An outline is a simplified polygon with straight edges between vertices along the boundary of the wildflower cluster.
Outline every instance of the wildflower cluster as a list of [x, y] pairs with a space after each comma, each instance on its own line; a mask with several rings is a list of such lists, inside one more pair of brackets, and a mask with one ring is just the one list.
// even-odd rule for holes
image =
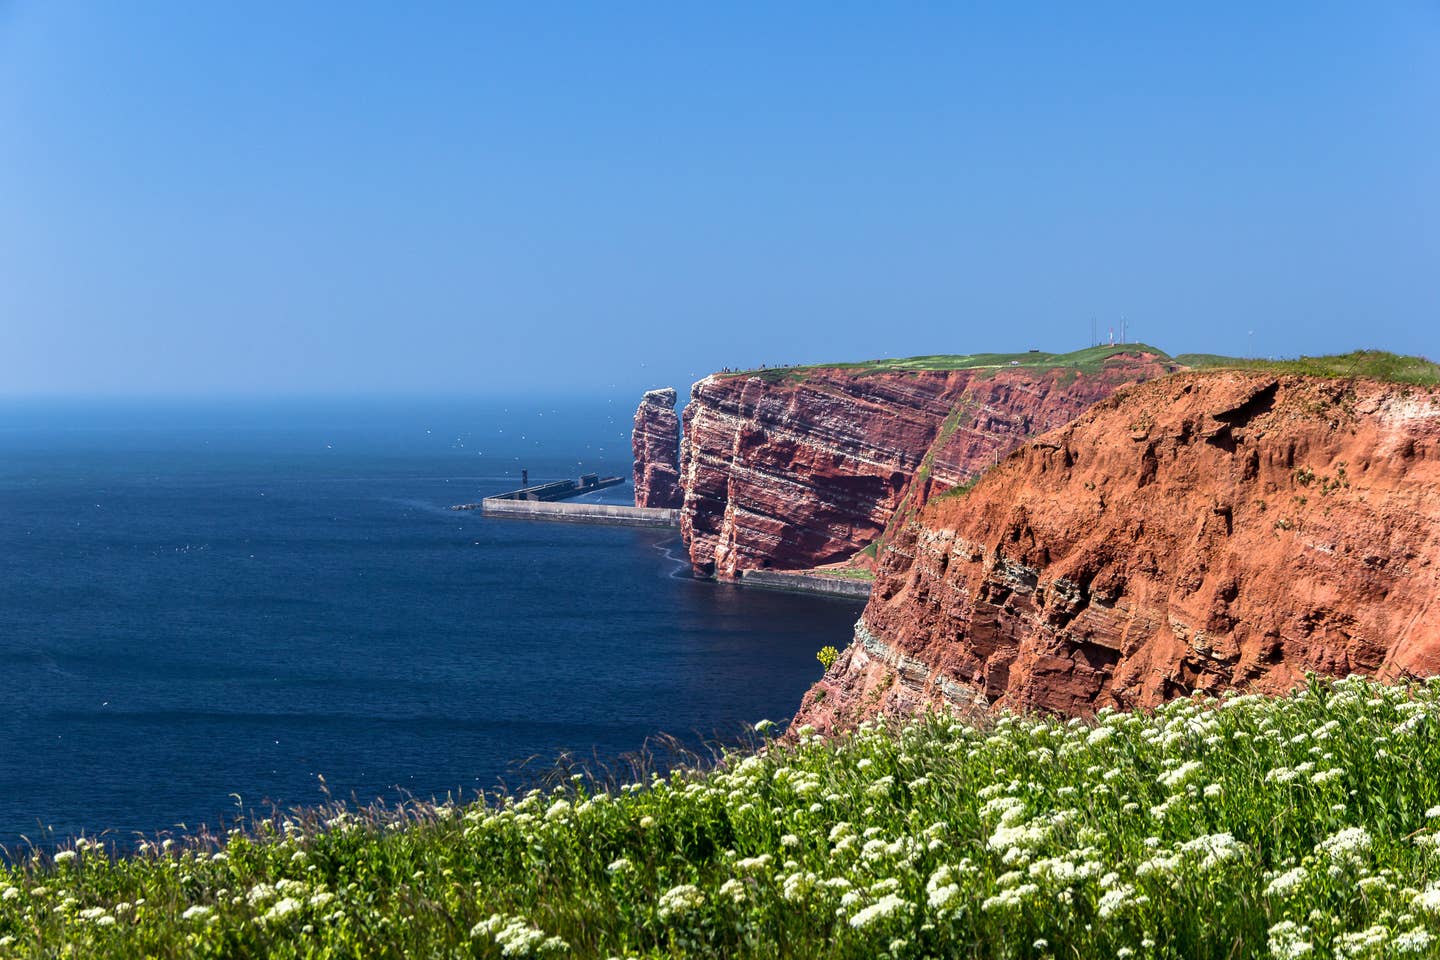
[[830, 740], [800, 729], [789, 744], [726, 756], [708, 771], [679, 771], [607, 793], [582, 781], [465, 806], [425, 805], [378, 813], [314, 812], [208, 843], [183, 841], [122, 856], [89, 840], [0, 870], [0, 956], [51, 954], [64, 943], [77, 955], [154, 956], [836, 957], [1402, 957], [1440, 954], [1440, 682], [1392, 687], [1354, 678], [1313, 682], [1287, 698], [1190, 697], [1149, 715], [1103, 711], [1091, 721], [1004, 716], [981, 726], [933, 715], [891, 728], [870, 724]]

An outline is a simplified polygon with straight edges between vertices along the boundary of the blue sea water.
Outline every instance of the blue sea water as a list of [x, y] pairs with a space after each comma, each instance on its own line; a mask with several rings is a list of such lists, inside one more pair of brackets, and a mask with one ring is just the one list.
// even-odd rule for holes
[[[628, 475], [630, 406], [622, 397], [499, 402], [470, 399], [188, 402], [0, 400], [0, 843], [47, 842], [83, 831], [118, 836], [217, 822], [245, 811], [322, 802], [320, 774], [336, 797], [435, 797], [521, 783], [565, 752], [608, 759], [639, 749], [653, 735], [728, 736], [757, 719], [787, 717], [820, 669], [813, 655], [824, 644], [843, 645], [860, 607], [852, 602], [737, 588], [688, 578], [674, 532], [491, 519], [448, 507], [516, 486], [522, 466], [534, 481], [593, 471]], [[629, 484], [597, 495], [626, 503]]]

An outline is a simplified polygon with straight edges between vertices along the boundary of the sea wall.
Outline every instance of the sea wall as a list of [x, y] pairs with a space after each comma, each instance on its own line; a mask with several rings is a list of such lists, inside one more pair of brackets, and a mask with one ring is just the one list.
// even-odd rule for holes
[[738, 581], [745, 585], [797, 592], [815, 593], [857, 599], [869, 598], [873, 583], [866, 579], [858, 579], [797, 572], [786, 572], [755, 570], [743, 571]]
[[676, 528], [679, 524], [678, 509], [632, 507], [623, 505], [565, 502], [539, 502], [489, 498], [482, 501], [483, 515], [490, 517], [582, 523], [590, 523], [665, 528]]

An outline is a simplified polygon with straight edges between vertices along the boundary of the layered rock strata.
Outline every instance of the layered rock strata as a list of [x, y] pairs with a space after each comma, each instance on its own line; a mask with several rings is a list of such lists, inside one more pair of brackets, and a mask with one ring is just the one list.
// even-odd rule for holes
[[1440, 392], [1377, 382], [1219, 372], [1184, 373], [1125, 391], [1099, 404], [1077, 421], [1020, 447], [967, 493], [936, 500], [895, 534], [880, 562], [875, 589], [847, 650], [806, 698], [797, 720], [830, 730], [876, 714], [911, 712], [922, 707], [1037, 709], [1084, 716], [1102, 706], [1147, 707], [1192, 691], [1285, 691], [1311, 671], [1338, 676], [1358, 672], [1390, 679], [1440, 674]]
[[816, 368], [793, 375], [714, 375], [695, 384], [686, 411], [681, 460], [682, 530], [695, 571], [730, 578], [745, 569], [804, 569], [842, 561], [874, 542], [898, 516], [907, 516], [935, 494], [969, 480], [1034, 434], [1059, 426], [1122, 386], [1154, 378], [1178, 367], [1161, 354], [1138, 349], [1117, 352], [1094, 369], [1013, 367], [877, 372], [843, 368]]
[[677, 391], [672, 388], [662, 388], [644, 393], [635, 415], [632, 442], [634, 465], [633, 479], [636, 507], [676, 508], [680, 506], [682, 498], [679, 486], [680, 422], [675, 410]]

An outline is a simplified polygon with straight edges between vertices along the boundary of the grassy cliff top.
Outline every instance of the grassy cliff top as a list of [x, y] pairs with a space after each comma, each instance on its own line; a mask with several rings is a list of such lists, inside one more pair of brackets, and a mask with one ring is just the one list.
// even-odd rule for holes
[[1224, 369], [1337, 378], [1357, 377], [1426, 387], [1440, 385], [1440, 364], [1418, 356], [1401, 355], [1379, 350], [1358, 350], [1343, 354], [1275, 360], [1200, 353], [1181, 354], [1173, 357], [1156, 347], [1141, 343], [1096, 346], [1067, 353], [1032, 351], [1017, 353], [985, 353], [923, 356], [802, 365], [736, 371], [722, 376], [757, 376], [774, 383], [802, 381], [808, 373], [819, 370], [843, 370], [859, 375], [927, 371], [1027, 369], [1066, 369], [1088, 374], [1098, 373], [1112, 359], [1125, 354], [1148, 353], [1186, 368], [1201, 370]]
[[1248, 359], [1209, 354], [1183, 354], [1173, 358], [1179, 363], [1194, 369], [1227, 369], [1336, 378], [1360, 377], [1382, 381], [1423, 386], [1440, 385], [1440, 365], [1421, 357], [1401, 355], [1377, 350], [1358, 350], [1351, 353], [1284, 360]]
[[1054, 353], [1036, 350], [1016, 353], [986, 353], [920, 356], [905, 358], [890, 358], [853, 362], [824, 363], [737, 371], [726, 376], [758, 376], [774, 382], [802, 379], [806, 373], [817, 370], [842, 370], [863, 374], [901, 372], [1020, 368], [1025, 369], [1071, 369], [1085, 373], [1098, 373], [1108, 360], [1123, 354], [1150, 353], [1169, 360], [1169, 355], [1155, 347], [1141, 343], [1130, 343], [1092, 347], [1067, 353]]

